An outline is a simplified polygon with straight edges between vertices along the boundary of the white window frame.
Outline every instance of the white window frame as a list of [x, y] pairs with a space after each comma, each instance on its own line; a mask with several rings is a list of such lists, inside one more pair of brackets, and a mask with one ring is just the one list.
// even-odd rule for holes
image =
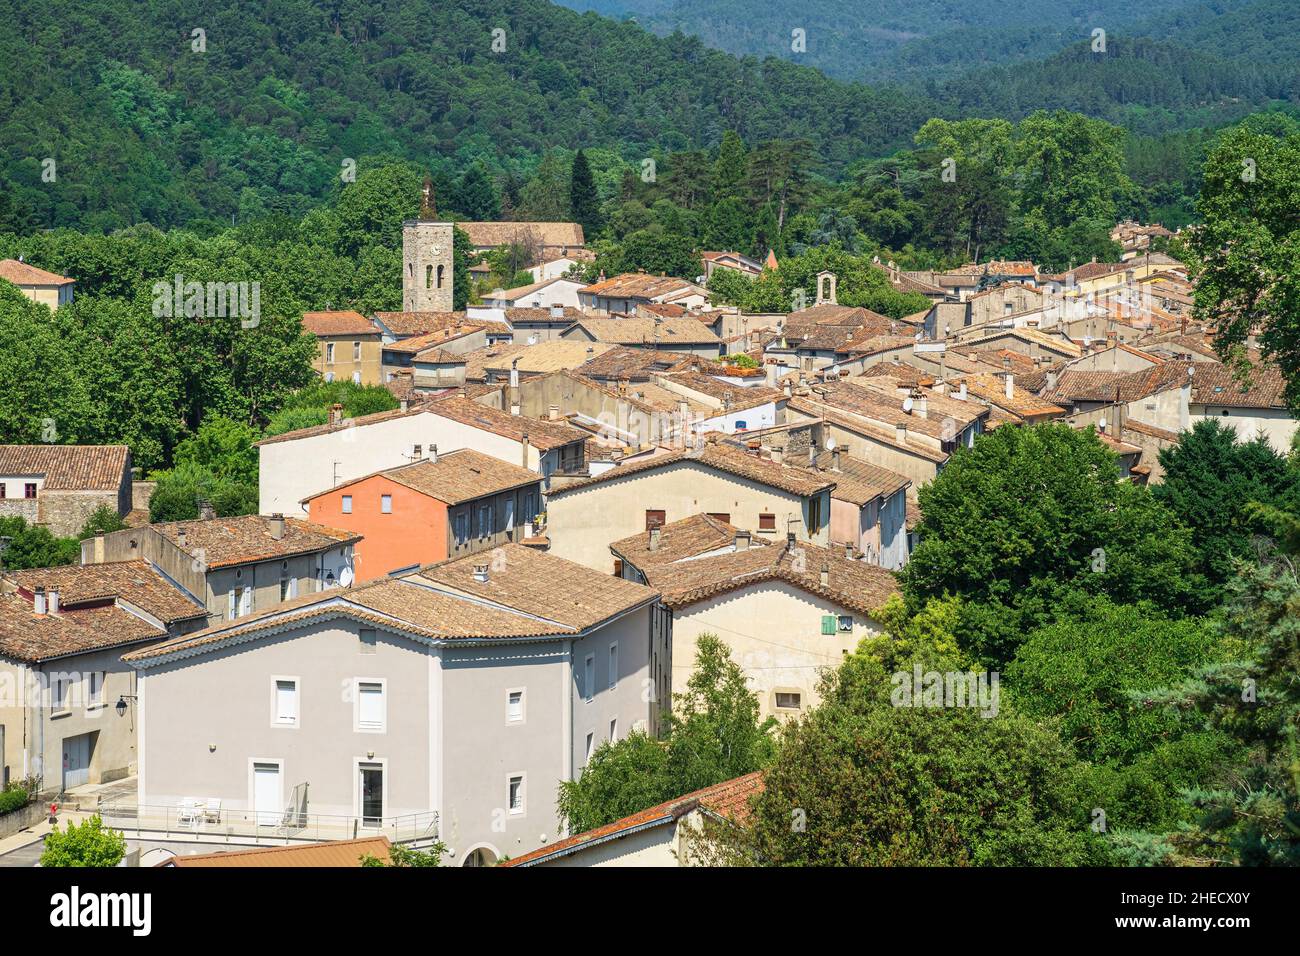
[[585, 747], [583, 765], [584, 768], [590, 764], [595, 748], [595, 738], [594, 731], [590, 731], [586, 734], [585, 741]]
[[[526, 771], [518, 771], [507, 774], [506, 788], [507, 792], [506, 808], [509, 816], [521, 817], [526, 815], [527, 797]], [[519, 799], [519, 807], [514, 808], [512, 798], [512, 789], [515, 779], [519, 781], [518, 793]]]
[[251, 615], [254, 609], [254, 586], [245, 584], [241, 590], [239, 616], [244, 617]]
[[[376, 756], [372, 758], [365, 756], [353, 756], [352, 761], [352, 780], [354, 816], [360, 829], [364, 831], [374, 831], [382, 829], [384, 821], [389, 818], [389, 804], [390, 784], [389, 761], [387, 757]], [[361, 802], [360, 771], [363, 765], [374, 765], [379, 767], [383, 777], [383, 794], [380, 827], [369, 826], [362, 823], [363, 816]]]
[[[526, 697], [525, 688], [521, 687], [508, 688], [506, 694], [506, 721], [507, 725], [519, 725], [526, 722]], [[517, 693], [519, 696], [519, 715], [516, 717], [512, 716], [511, 709], [511, 697]]]
[[[298, 729], [301, 725], [302, 704], [301, 681], [298, 676], [290, 675], [271, 675], [271, 700], [270, 723], [273, 728], [288, 729]], [[279, 710], [279, 687], [280, 683], [291, 683], [293, 687], [294, 716], [290, 721], [281, 720]]]
[[391, 494], [381, 494], [381, 509], [380, 507], [381, 514], [393, 514], [393, 503]]
[[[359, 733], [382, 734], [387, 732], [387, 706], [388, 702], [387, 679], [378, 677], [354, 677], [352, 686], [353, 706], [353, 721], [354, 731]], [[381, 690], [383, 715], [380, 728], [363, 727], [361, 723], [361, 688], [363, 684], [378, 684]]]
[[615, 717], [610, 720], [609, 727], [609, 741], [611, 744], [617, 742], [617, 732], [618, 718]]
[[349, 494], [341, 495], [341, 514], [353, 514], [353, 496]]
[[595, 681], [595, 658], [594, 654], [587, 654], [584, 661], [582, 695], [585, 702], [590, 702], [594, 699], [595, 693], [594, 685]]
[[106, 677], [106, 671], [90, 671], [87, 675], [87, 697], [86, 710], [99, 709], [105, 705], [104, 696]]
[[609, 656], [607, 660], [607, 689], [613, 690], [618, 686], [618, 652], [619, 644], [616, 642], [609, 645]]

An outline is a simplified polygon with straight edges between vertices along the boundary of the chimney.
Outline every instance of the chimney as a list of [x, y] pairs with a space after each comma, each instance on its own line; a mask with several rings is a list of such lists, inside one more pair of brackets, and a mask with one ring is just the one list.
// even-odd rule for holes
[[900, 443], [907, 441], [907, 426], [905, 422], [896, 423], [896, 440]]
[[550, 311], [550, 315], [553, 320], [562, 320], [564, 317], [564, 307], [559, 304], [552, 304]]
[[60, 609], [60, 591], [55, 587], [51, 587], [47, 589], [47, 605], [48, 613], [53, 614], [57, 613]]
[[1014, 376], [1012, 373], [1008, 373], [1005, 377], [1005, 396], [1008, 400], [1014, 398]]
[[46, 592], [44, 586], [39, 585], [34, 588], [34, 614], [38, 616], [44, 616], [47, 612]]
[[845, 542], [845, 558], [849, 560], [855, 560], [855, 552], [854, 545], [850, 542]]
[[529, 468], [529, 461], [530, 443], [528, 433], [524, 432], [521, 437], [521, 445], [522, 465], [525, 469]]
[[958, 400], [967, 401], [967, 383], [965, 379], [961, 379], [959, 382], [959, 387], [957, 395]]
[[921, 418], [927, 418], [928, 405], [926, 392], [918, 388], [914, 394], [914, 406], [917, 413]]
[[488, 583], [489, 579], [489, 566], [485, 563], [481, 564], [475, 564], [473, 568], [473, 578], [476, 583]]
[[509, 376], [509, 384], [512, 389], [517, 389], [519, 386], [519, 372], [517, 367], [518, 363], [518, 359], [516, 358], [512, 360]]
[[429, 444], [427, 452], [427, 460], [431, 463], [436, 464], [438, 460], [438, 446], [435, 444]]
[[784, 456], [784, 446], [771, 446], [771, 460], [778, 464], [782, 464]]
[[751, 536], [749, 531], [740, 530], [736, 533], [734, 546], [734, 550], [738, 552], [748, 550], [750, 544]]
[[661, 527], [656, 525], [650, 528], [648, 534], [648, 550], [652, 552], [657, 551], [660, 545], [661, 533]]
[[1053, 391], [1057, 388], [1058, 375], [1058, 371], [1054, 369], [1049, 369], [1046, 373], [1046, 382], [1047, 390]]
[[796, 546], [796, 534], [792, 531], [787, 531], [786, 542], [786, 550], [793, 550]]
[[551, 420], [558, 420], [560, 410], [558, 404], [550, 404], [548, 408], [548, 418]]
[[837, 473], [841, 471], [841, 452], [838, 447], [832, 450], [832, 471]]
[[409, 403], [408, 399], [404, 398], [400, 400], [400, 410], [403, 412], [407, 412], [409, 409]]
[[179, 526], [177, 529], [177, 546], [183, 550], [187, 547], [187, 533], [184, 526]]
[[808, 450], [808, 467], [815, 470], [817, 466], [816, 460], [817, 456], [817, 449], [815, 443], [810, 443]]
[[198, 503], [199, 516], [200, 520], [211, 520], [215, 518], [215, 511], [211, 503], [208, 499], [200, 499]]
[[282, 540], [285, 532], [285, 519], [282, 513], [273, 513], [270, 517], [270, 524], [269, 524], [271, 536], [274, 540]]
[[339, 403], [335, 403], [330, 406], [329, 421], [331, 425], [339, 424], [342, 420], [343, 405]]
[[783, 390], [784, 396], [788, 399], [792, 397], [793, 389], [792, 382], [787, 378], [783, 386]]
[[823, 588], [829, 587], [829, 566], [827, 563], [823, 563], [820, 573], [820, 583]]

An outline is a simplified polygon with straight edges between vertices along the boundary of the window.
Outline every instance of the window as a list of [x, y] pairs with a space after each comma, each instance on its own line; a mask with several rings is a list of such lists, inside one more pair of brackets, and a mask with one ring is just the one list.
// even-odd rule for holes
[[589, 655], [585, 658], [584, 667], [584, 675], [582, 693], [585, 700], [591, 701], [594, 695], [594, 655]]
[[426, 265], [425, 276], [425, 289], [431, 288], [432, 285], [433, 265]]
[[353, 357], [354, 361], [361, 361], [361, 343], [357, 341], [353, 343]]
[[838, 630], [841, 632], [851, 632], [853, 629], [853, 617], [850, 615], [838, 615]]
[[490, 502], [485, 504], [480, 505], [477, 510], [477, 537], [482, 538], [488, 537], [492, 534], [493, 514], [493, 509]]
[[584, 457], [581, 443], [563, 446], [560, 451], [560, 472], [565, 473], [575, 473], [581, 471]]
[[469, 515], [468, 511], [461, 511], [455, 515], [454, 522], [454, 528], [455, 538], [458, 546], [463, 544], [468, 540], [469, 534]]
[[359, 645], [360, 653], [365, 654], [373, 654], [377, 653], [376, 629], [371, 628], [363, 628], [359, 630]]
[[392, 496], [388, 494], [381, 495], [381, 513], [386, 514], [392, 514]]
[[522, 722], [524, 717], [523, 704], [523, 690], [513, 690], [508, 692], [507, 707], [507, 723]]
[[342, 495], [341, 513], [346, 514], [353, 514], [353, 500], [351, 495]]
[[821, 620], [821, 633], [824, 635], [835, 635], [837, 627], [837, 619], [835, 615], [822, 615]]
[[524, 813], [524, 775], [510, 775], [508, 782], [508, 805], [509, 811], [512, 815]]
[[298, 726], [298, 682], [296, 678], [275, 678], [274, 683], [274, 694], [275, 708], [274, 725], [279, 726]]
[[662, 528], [666, 522], [666, 512], [663, 510], [646, 510], [645, 515], [645, 522], [646, 531], [657, 527]]
[[730, 513], [708, 513], [708, 517], [726, 524], [730, 524]]
[[252, 613], [253, 609], [253, 586], [247, 585], [242, 588], [239, 616], [246, 616]]
[[37, 496], [37, 483], [25, 483], [24, 488], [24, 497], [27, 499], [35, 499]]
[[608, 688], [612, 689], [617, 686], [618, 676], [618, 644], [612, 644], [609, 646], [608, 669]]
[[594, 732], [590, 732], [586, 735], [585, 746], [585, 751], [584, 766], [590, 764], [594, 749]]
[[357, 712], [357, 730], [365, 732], [384, 732], [386, 723], [386, 712], [384, 688], [383, 682], [358, 680], [356, 686]]
[[437, 265], [437, 288], [441, 289], [443, 287], [445, 267], [444, 265]]
[[808, 530], [810, 534], [815, 533], [819, 530], [822, 524], [821, 511], [821, 498], [818, 496], [809, 499], [808, 513], [809, 517], [808, 522]]
[[776, 530], [776, 518], [774, 514], [760, 514], [758, 526], [759, 530], [765, 530], [772, 531]]
[[66, 673], [56, 673], [52, 682], [51, 707], [52, 712], [58, 712], [68, 710], [69, 702], [71, 686], [71, 676]]
[[0, 482], [0, 499], [6, 498], [6, 487], [5, 483]]
[[334, 364], [335, 360], [335, 343], [326, 343], [326, 364]]
[[609, 729], [609, 742], [612, 743], [616, 742], [617, 738], [617, 718], [615, 718], [610, 720]]
[[624, 563], [622, 559], [614, 559], [614, 568], [613, 575], [620, 578], [624, 576]]
[[777, 692], [775, 695], [776, 707], [782, 709], [800, 709], [801, 705], [801, 694], [792, 692]]
[[283, 561], [280, 573], [280, 601], [283, 602], [297, 596], [297, 582], [289, 573], [287, 561]]
[[87, 707], [99, 707], [103, 705], [103, 691], [105, 675], [104, 672], [93, 671], [88, 674], [88, 692]]

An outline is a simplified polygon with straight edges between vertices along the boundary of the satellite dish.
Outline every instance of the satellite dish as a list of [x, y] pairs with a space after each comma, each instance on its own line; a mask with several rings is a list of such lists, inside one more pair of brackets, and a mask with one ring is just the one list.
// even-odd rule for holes
[[825, 441], [825, 446], [827, 450], [832, 451], [836, 450], [837, 444], [833, 437], [828, 437]]
[[914, 403], [913, 404], [913, 399], [909, 396], [904, 399], [903, 406], [903, 410], [909, 413], [912, 411]]

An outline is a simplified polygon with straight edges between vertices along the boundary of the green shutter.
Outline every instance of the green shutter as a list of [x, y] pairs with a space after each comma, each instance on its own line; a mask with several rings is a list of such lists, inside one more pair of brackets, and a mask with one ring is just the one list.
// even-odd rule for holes
[[836, 635], [837, 620], [835, 615], [823, 615], [821, 619], [822, 625], [821, 633], [824, 635]]

